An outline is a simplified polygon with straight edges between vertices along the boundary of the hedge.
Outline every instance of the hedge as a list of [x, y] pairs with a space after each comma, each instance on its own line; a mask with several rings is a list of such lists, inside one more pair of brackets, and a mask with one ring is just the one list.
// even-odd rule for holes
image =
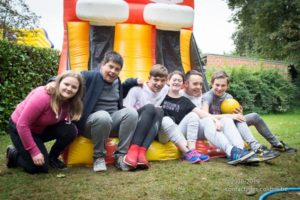
[[15, 107], [28, 93], [29, 91], [38, 86], [46, 83], [47, 79], [57, 73], [59, 56], [60, 52], [56, 50], [44, 48], [36, 48], [28, 46], [15, 44], [4, 40], [0, 40], [0, 113], [0, 134], [5, 133], [9, 118]]

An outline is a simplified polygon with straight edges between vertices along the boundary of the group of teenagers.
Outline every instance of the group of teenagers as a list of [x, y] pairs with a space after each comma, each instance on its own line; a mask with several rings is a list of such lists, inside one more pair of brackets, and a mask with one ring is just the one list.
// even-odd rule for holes
[[[244, 115], [242, 108], [236, 109], [234, 114], [222, 114], [220, 108], [221, 102], [228, 98], [233, 98], [227, 91], [230, 79], [226, 73], [222, 71], [215, 72], [211, 79], [211, 89], [202, 95], [202, 74], [194, 69], [184, 74], [180, 71], [168, 72], [167, 68], [160, 64], [156, 64], [152, 67], [147, 81], [130, 78], [121, 83], [119, 77], [123, 64], [123, 58], [118, 52], [110, 51], [105, 54], [98, 71], [83, 71], [79, 73], [68, 71], [54, 78], [47, 85], [34, 88], [21, 103], [17, 105], [9, 120], [9, 127], [8, 131], [13, 145], [8, 146], [6, 152], [6, 164], [8, 168], [21, 167], [28, 173], [47, 173], [49, 166], [58, 169], [66, 169], [66, 164], [60, 159], [60, 155], [65, 149], [79, 134], [85, 137], [90, 138], [93, 144], [93, 171], [97, 172], [108, 170], [105, 162], [106, 148], [106, 143], [110, 137], [118, 137], [119, 141], [115, 153], [115, 166], [119, 169], [125, 171], [136, 169], [148, 169], [150, 166], [145, 154], [154, 139], [164, 144], [169, 141], [173, 142], [182, 153], [181, 159], [193, 164], [210, 160], [209, 155], [201, 154], [196, 150], [196, 140], [207, 140], [226, 153], [229, 165], [244, 164], [269, 160], [278, 157], [280, 152], [296, 152], [297, 150], [278, 140], [272, 133], [261, 117], [255, 113]], [[271, 150], [259, 143], [254, 137], [249, 128], [253, 124], [257, 130], [271, 145]], [[48, 153], [44, 143], [52, 140], [56, 140]], [[245, 141], [252, 149], [245, 149]]]

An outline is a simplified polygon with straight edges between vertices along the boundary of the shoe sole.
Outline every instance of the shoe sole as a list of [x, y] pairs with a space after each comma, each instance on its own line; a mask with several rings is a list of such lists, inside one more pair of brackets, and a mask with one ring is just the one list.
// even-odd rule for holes
[[107, 169], [95, 169], [97, 170], [93, 169], [94, 172], [98, 172], [107, 171]]
[[297, 149], [283, 149], [285, 150], [281, 149], [277, 149], [273, 148], [272, 150], [273, 150], [280, 153], [296, 153], [297, 151]]
[[262, 158], [257, 157], [257, 158], [250, 160], [244, 160], [246, 161], [242, 163], [247, 163], [245, 164], [250, 163], [255, 163], [268, 161], [276, 158], [280, 156], [280, 154], [277, 155], [272, 157]]
[[210, 160], [210, 157], [208, 157], [208, 158], [200, 161], [200, 163], [206, 162]]
[[181, 159], [183, 158], [179, 159], [183, 162], [187, 162], [191, 164], [196, 164], [201, 162], [201, 160], [200, 159], [195, 161], [191, 162], [185, 159]]
[[235, 165], [241, 163], [242, 163], [255, 154], [252, 150], [249, 154], [247, 154], [244, 156], [236, 160], [227, 162], [227, 163], [231, 165]]
[[62, 168], [60, 168], [54, 165], [49, 163], [50, 166], [54, 169], [63, 170], [67, 170], [67, 166]]
[[137, 169], [148, 169], [149, 167], [150, 166], [143, 163], [138, 163], [137, 165]]

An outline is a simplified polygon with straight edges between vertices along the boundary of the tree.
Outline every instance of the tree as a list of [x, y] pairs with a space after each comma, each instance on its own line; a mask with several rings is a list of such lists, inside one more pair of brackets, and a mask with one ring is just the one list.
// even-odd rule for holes
[[227, 0], [227, 3], [230, 9], [234, 11], [232, 19], [237, 25], [237, 30], [233, 35], [233, 39], [236, 46], [236, 54], [243, 56], [253, 56], [261, 58], [279, 60], [284, 60], [296, 66], [300, 67], [300, 0]]
[[34, 13], [30, 11], [28, 5], [23, 1], [25, 0], [0, 0], [0, 31], [1, 35], [0, 38], [9, 40], [10, 41], [15, 41], [18, 35], [24, 35], [24, 33], [20, 31], [22, 30], [20, 29], [33, 29], [33, 28], [38, 26], [40, 17], [38, 16]]

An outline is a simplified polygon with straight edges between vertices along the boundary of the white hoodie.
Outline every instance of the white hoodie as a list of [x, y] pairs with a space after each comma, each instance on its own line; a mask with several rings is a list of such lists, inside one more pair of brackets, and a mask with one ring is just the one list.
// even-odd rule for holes
[[168, 92], [169, 88], [167, 85], [164, 86], [161, 91], [156, 93], [150, 90], [146, 82], [145, 84], [144, 82], [143, 87], [136, 86], [130, 89], [126, 97], [123, 101], [123, 105], [126, 107], [129, 107], [137, 109], [136, 110], [142, 107], [147, 104], [152, 104], [156, 106], [157, 108], [161, 104]]

